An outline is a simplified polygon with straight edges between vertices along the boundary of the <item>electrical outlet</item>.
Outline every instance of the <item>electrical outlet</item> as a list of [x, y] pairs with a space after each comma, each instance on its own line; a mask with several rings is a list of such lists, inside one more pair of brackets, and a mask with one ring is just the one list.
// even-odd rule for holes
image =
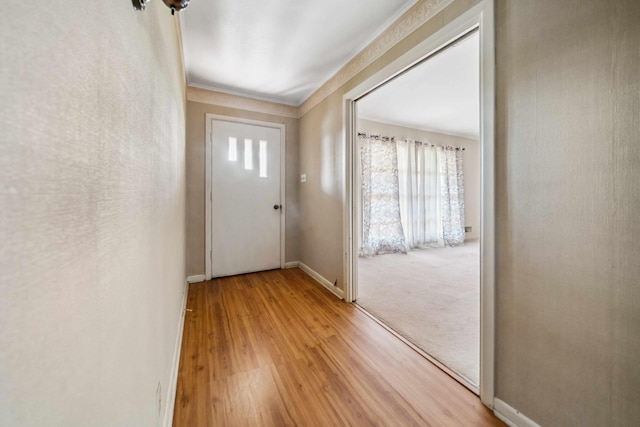
[[470, 226], [465, 226], [465, 233], [468, 233], [472, 231], [472, 227]]

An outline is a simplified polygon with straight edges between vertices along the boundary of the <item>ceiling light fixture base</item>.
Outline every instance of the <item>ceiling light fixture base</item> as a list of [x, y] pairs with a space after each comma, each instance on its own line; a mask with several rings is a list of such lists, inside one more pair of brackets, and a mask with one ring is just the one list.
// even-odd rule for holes
[[[180, 11], [186, 8], [189, 4], [190, 0], [163, 0], [164, 4], [171, 9], [172, 16], [176, 11]], [[145, 5], [151, 0], [132, 0], [132, 4], [135, 10], [141, 11], [145, 10]]]

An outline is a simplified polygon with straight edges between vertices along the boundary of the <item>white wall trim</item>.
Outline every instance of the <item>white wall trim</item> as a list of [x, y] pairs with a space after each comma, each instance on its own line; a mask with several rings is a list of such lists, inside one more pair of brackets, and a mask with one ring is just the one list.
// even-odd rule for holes
[[344, 300], [344, 292], [339, 288], [318, 273], [302, 262], [298, 262], [298, 267], [326, 288], [337, 297]]
[[174, 351], [172, 367], [166, 394], [165, 399], [165, 410], [164, 414], [163, 427], [171, 427], [173, 419], [175, 404], [177, 389], [177, 383], [182, 341], [184, 328], [185, 312], [187, 301], [189, 282], [185, 281], [181, 306], [181, 311], [178, 323], [178, 327]]
[[511, 427], [539, 427], [541, 426], [503, 401], [495, 397], [494, 402], [494, 412], [496, 416]]
[[288, 269], [292, 268], [296, 268], [299, 267], [300, 263], [300, 261], [291, 261], [285, 263], [285, 267], [284, 268]]
[[206, 280], [206, 276], [204, 275], [193, 275], [187, 277], [187, 281], [190, 285], [192, 283], [197, 283], [202, 282]]
[[211, 257], [212, 245], [212, 231], [211, 227], [212, 213], [212, 184], [211, 180], [212, 174], [212, 120], [217, 120], [280, 129], [280, 199], [282, 207], [280, 218], [280, 268], [285, 268], [286, 240], [286, 190], [285, 186], [286, 172], [286, 128], [284, 124], [280, 123], [246, 119], [207, 113], [205, 119], [206, 130], [205, 135], [205, 245], [205, 279], [209, 281], [212, 277], [212, 261]]
[[481, 283], [480, 308], [480, 396], [483, 403], [490, 408], [494, 406], [495, 390], [495, 83], [494, 0], [484, 0], [478, 7], [478, 20], [480, 35], [480, 107], [481, 120], [480, 133], [481, 155], [481, 219], [480, 228], [481, 244], [480, 253]]
[[357, 129], [356, 100], [372, 90], [408, 69], [477, 27], [480, 34], [480, 78], [481, 126], [480, 133], [481, 155], [481, 232], [482, 239], [480, 254], [481, 271], [480, 350], [480, 398], [486, 406], [493, 408], [494, 395], [495, 349], [495, 240], [494, 223], [495, 219], [494, 136], [494, 25], [493, 18], [494, 0], [483, 0], [399, 57], [391, 63], [347, 92], [343, 97], [345, 156], [345, 184], [343, 196], [344, 216], [343, 242], [345, 251], [344, 270], [346, 300], [350, 302], [357, 297], [357, 238], [357, 198], [353, 194], [357, 177], [357, 153], [354, 148]]
[[207, 104], [256, 112], [286, 117], [298, 118], [298, 107], [279, 103], [263, 99], [253, 98], [247, 95], [234, 94], [225, 92], [219, 89], [215, 90], [211, 88], [195, 84], [189, 84], [186, 89], [187, 97], [188, 101], [205, 103]]

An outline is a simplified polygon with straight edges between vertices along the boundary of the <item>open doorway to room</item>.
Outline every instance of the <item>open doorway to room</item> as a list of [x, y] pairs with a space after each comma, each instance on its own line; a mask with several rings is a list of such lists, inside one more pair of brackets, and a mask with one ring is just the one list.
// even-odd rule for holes
[[462, 36], [444, 48], [358, 100], [356, 104], [355, 179], [360, 183], [354, 187], [355, 224], [358, 253], [354, 259], [357, 283], [355, 301], [361, 307], [441, 365], [477, 394], [480, 382], [480, 289], [481, 196], [480, 93], [479, 33], [477, 29]]

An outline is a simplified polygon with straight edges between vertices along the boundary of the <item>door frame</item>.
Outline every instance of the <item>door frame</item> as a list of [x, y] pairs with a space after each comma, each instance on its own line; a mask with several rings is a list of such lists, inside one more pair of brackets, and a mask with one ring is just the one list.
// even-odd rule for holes
[[212, 227], [211, 223], [212, 219], [212, 170], [213, 166], [212, 149], [212, 133], [213, 129], [212, 122], [214, 120], [272, 128], [280, 130], [280, 203], [282, 206], [280, 218], [280, 268], [285, 268], [285, 227], [286, 223], [285, 219], [286, 215], [285, 184], [285, 146], [285, 125], [281, 123], [268, 122], [207, 113], [205, 119], [206, 126], [205, 137], [205, 274], [206, 280], [210, 280], [212, 276]]
[[478, 29], [480, 40], [480, 132], [481, 188], [480, 287], [480, 376], [479, 393], [481, 401], [489, 408], [494, 407], [495, 381], [495, 161], [495, 85], [494, 0], [483, 0], [402, 55], [390, 64], [368, 78], [343, 95], [343, 105], [345, 153], [344, 221], [343, 242], [345, 254], [344, 273], [347, 302], [353, 302], [357, 294], [357, 267], [358, 241], [356, 221], [359, 217], [357, 201], [354, 195], [358, 182], [355, 145], [357, 141], [357, 121], [356, 100], [426, 59], [466, 33]]

